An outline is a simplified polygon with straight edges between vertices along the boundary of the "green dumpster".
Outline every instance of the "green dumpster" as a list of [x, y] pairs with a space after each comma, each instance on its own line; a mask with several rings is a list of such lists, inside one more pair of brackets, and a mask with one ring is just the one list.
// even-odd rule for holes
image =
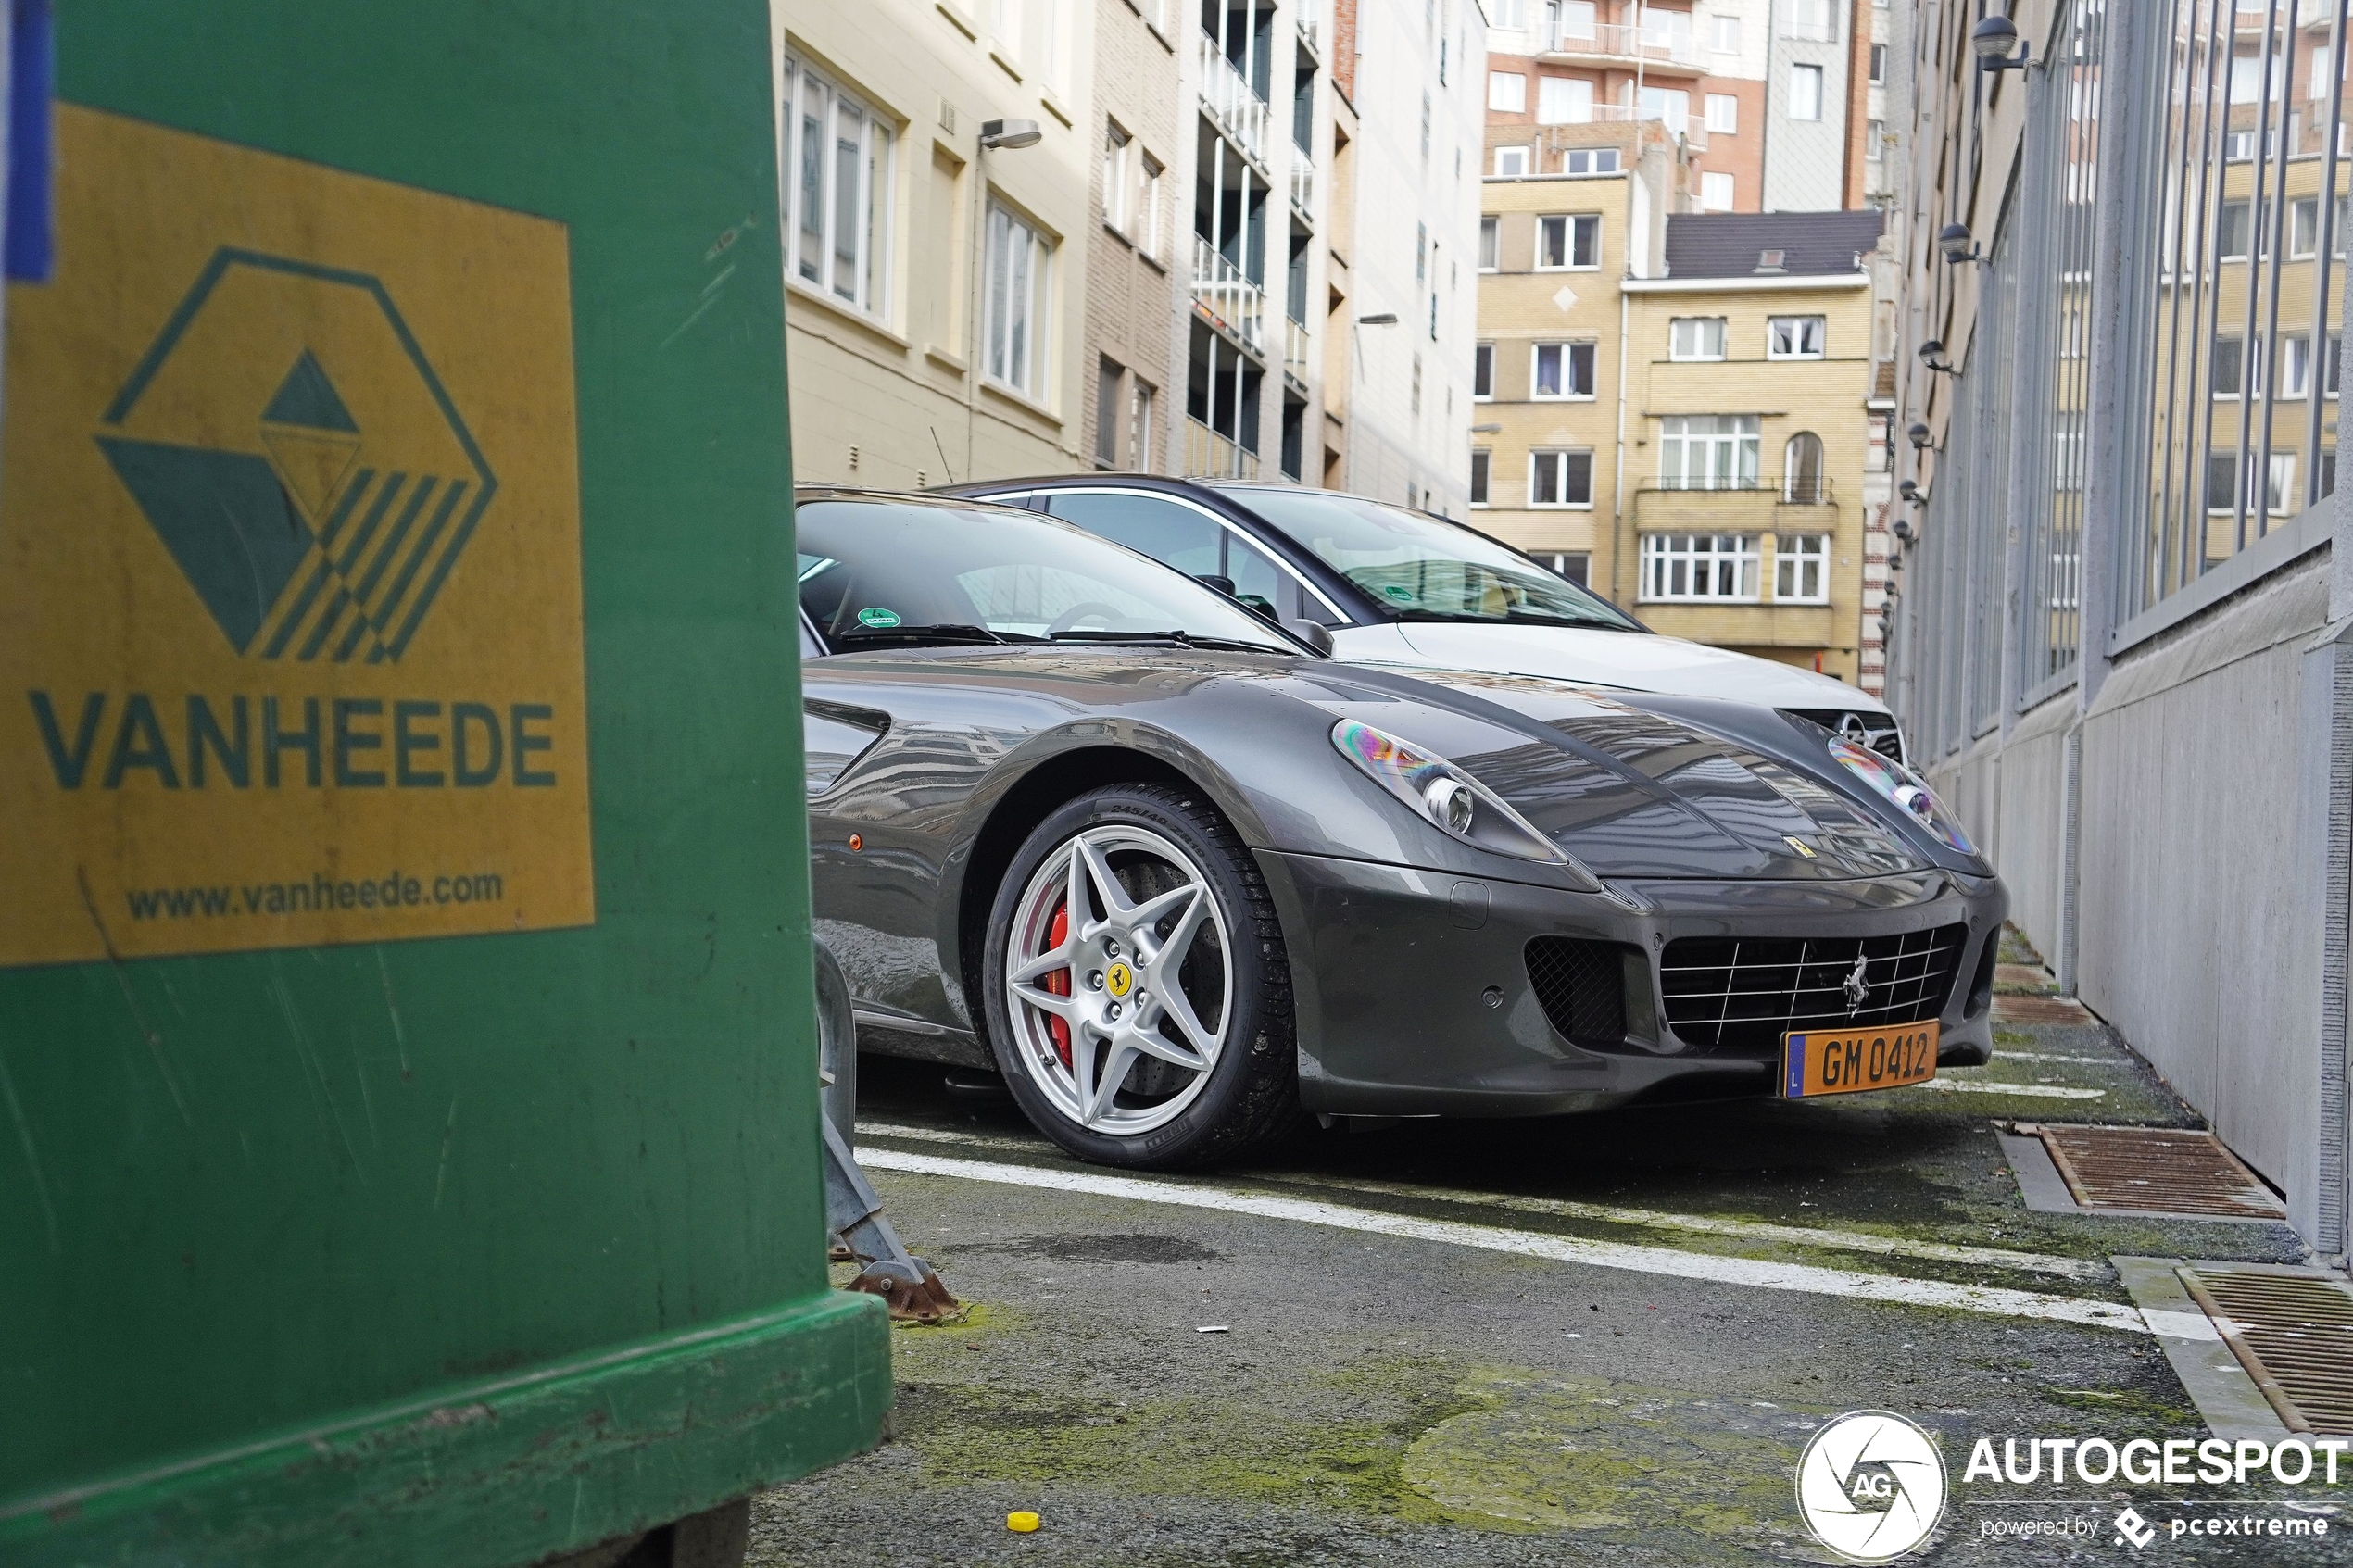
[[529, 1564], [699, 1515], [877, 1442], [890, 1386], [884, 1304], [827, 1289], [800, 774], [771, 32], [761, 0], [422, 0], [363, 6], [293, 0], [80, 0], [57, 13], [54, 277], [8, 289], [0, 500], [0, 1562], [44, 1564]]

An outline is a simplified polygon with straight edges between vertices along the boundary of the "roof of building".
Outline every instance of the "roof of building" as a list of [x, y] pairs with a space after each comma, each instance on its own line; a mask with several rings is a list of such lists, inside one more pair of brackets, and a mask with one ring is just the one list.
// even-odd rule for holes
[[1675, 214], [1667, 218], [1665, 248], [1667, 275], [1677, 279], [1850, 274], [1857, 270], [1857, 256], [1874, 250], [1883, 228], [1883, 214], [1877, 210], [1800, 213], [1732, 214], [1729, 213]]

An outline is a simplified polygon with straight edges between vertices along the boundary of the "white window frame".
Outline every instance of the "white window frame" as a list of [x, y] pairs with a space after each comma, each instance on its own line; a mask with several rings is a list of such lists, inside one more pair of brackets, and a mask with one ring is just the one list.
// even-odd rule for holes
[[[1680, 362], [1713, 362], [1725, 360], [1729, 319], [1719, 316], [1672, 317], [1669, 325], [1669, 360]], [[1713, 352], [1708, 351], [1707, 345], [1712, 339]], [[1687, 343], [1695, 344], [1696, 347], [1687, 347]]]
[[1156, 386], [1139, 377], [1131, 374], [1130, 451], [1131, 468], [1139, 472], [1151, 472], [1155, 436]]
[[1592, 0], [1561, 0], [1557, 24], [1559, 37], [1565, 40], [1593, 41], [1597, 36], [1598, 8]]
[[[1623, 172], [1618, 148], [1607, 147], [1566, 149], [1562, 154], [1562, 173], [1574, 176], [1603, 175], [1616, 175]], [[1580, 160], [1589, 166], [1580, 169], [1576, 167]], [[1606, 167], [1598, 167], [1605, 162]]]
[[1708, 134], [1737, 134], [1739, 101], [1737, 94], [1708, 93], [1704, 95], [1704, 125]]
[[1702, 207], [1704, 211], [1733, 211], [1737, 205], [1737, 186], [1735, 175], [1725, 171], [1705, 170], [1701, 172]]
[[1658, 533], [1641, 535], [1639, 598], [1643, 603], [1759, 603], [1759, 534], [1699, 533]]
[[[1797, 63], [1791, 66], [1788, 94], [1788, 116], [1793, 121], [1818, 122], [1823, 119], [1826, 91], [1826, 73], [1820, 65]], [[1803, 108], [1810, 94], [1810, 113]]]
[[[1591, 339], [1566, 339], [1531, 343], [1529, 388], [1530, 401], [1592, 401], [1598, 397], [1598, 343]], [[1563, 391], [1547, 393], [1541, 390], [1542, 361], [1548, 349], [1556, 353], [1557, 381]], [[1588, 391], [1566, 390], [1575, 383], [1574, 370], [1580, 349], [1586, 364]]]
[[1493, 178], [1525, 178], [1530, 171], [1530, 148], [1525, 145], [1499, 145], [1493, 149]]
[[1480, 446], [1472, 448], [1468, 489], [1468, 507], [1483, 509], [1491, 505], [1492, 455], [1491, 448]]
[[[1768, 320], [1766, 358], [1769, 360], [1818, 360], [1826, 358], [1827, 320], [1823, 315], [1770, 316]], [[1782, 347], [1785, 337], [1791, 347]]]
[[1475, 343], [1472, 385], [1473, 400], [1478, 402], [1491, 401], [1494, 395], [1494, 372], [1496, 361], [1496, 345], [1491, 340]]
[[[1537, 271], [1597, 271], [1601, 267], [1602, 239], [1602, 217], [1598, 214], [1553, 214], [1538, 216], [1534, 266]], [[1549, 264], [1545, 259], [1547, 249], [1546, 238], [1552, 225], [1560, 225], [1562, 262]], [[1579, 235], [1589, 223], [1592, 227], [1593, 260], [1583, 263], [1576, 261]]]
[[[1690, 94], [1687, 89], [1646, 86], [1641, 90], [1637, 99], [1637, 119], [1657, 122], [1671, 135], [1680, 138], [1688, 134], [1691, 118]], [[1662, 14], [1655, 11], [1647, 14], [1654, 16]]]
[[1050, 399], [1054, 244], [1025, 216], [992, 197], [987, 204], [984, 232], [981, 359], [983, 378], [1043, 406]]
[[1482, 216], [1479, 221], [1478, 243], [1478, 271], [1492, 272], [1500, 270], [1500, 216], [1491, 214]]
[[1491, 70], [1488, 74], [1488, 92], [1487, 107], [1491, 112], [1523, 114], [1527, 107], [1527, 73]]
[[1128, 234], [1132, 218], [1131, 209], [1134, 194], [1130, 169], [1139, 152], [1133, 137], [1115, 119], [1105, 119], [1105, 147], [1103, 162], [1103, 186], [1104, 223], [1122, 235]]
[[[1759, 484], [1760, 419], [1755, 415], [1676, 415], [1660, 417], [1659, 471], [1661, 488], [1701, 490], [1757, 488]], [[1692, 460], [1695, 453], [1702, 458], [1695, 467]], [[1703, 420], [1708, 429], [1692, 428]]]
[[[791, 285], [831, 305], [886, 322], [890, 320], [891, 227], [897, 125], [856, 93], [787, 52], [780, 116], [786, 208], [784, 217], [786, 279]], [[857, 182], [851, 215], [859, 227], [849, 257], [853, 284], [847, 294], [838, 286], [839, 229], [844, 216], [839, 196], [839, 138], [843, 117], [853, 119], [859, 132], [851, 168]], [[813, 109], [825, 139], [812, 169], [808, 157], [809, 118]], [[817, 229], [807, 226], [813, 207]]]
[[[1553, 446], [1530, 450], [1528, 474], [1527, 505], [1529, 509], [1593, 510], [1594, 475], [1593, 451], [1588, 447]], [[1567, 500], [1569, 459], [1581, 457], [1585, 459], [1585, 497], [1581, 500]], [[1548, 488], [1561, 498], [1541, 499]], [[1550, 480], [1542, 476], [1550, 465]]]
[[1590, 78], [1544, 75], [1539, 77], [1538, 98], [1536, 119], [1539, 125], [1589, 123], [1594, 119], [1594, 83]]
[[1773, 603], [1781, 604], [1822, 605], [1830, 602], [1830, 547], [1832, 536], [1826, 533], [1780, 533], [1775, 536]]
[[1709, 47], [1713, 53], [1737, 55], [1742, 52], [1742, 19], [1739, 16], [1712, 13], [1709, 19]]

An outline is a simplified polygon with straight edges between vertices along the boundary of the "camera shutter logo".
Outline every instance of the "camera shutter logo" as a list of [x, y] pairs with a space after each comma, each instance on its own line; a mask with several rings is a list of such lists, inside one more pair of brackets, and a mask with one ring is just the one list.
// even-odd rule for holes
[[1942, 1457], [1929, 1435], [1916, 1424], [1891, 1411], [1863, 1411], [1842, 1415], [1823, 1426], [1807, 1444], [1796, 1471], [1796, 1492], [1800, 1513], [1818, 1540], [1845, 1561], [1871, 1564], [1894, 1562], [1925, 1541], [1940, 1520], [1946, 1495], [1946, 1476]]

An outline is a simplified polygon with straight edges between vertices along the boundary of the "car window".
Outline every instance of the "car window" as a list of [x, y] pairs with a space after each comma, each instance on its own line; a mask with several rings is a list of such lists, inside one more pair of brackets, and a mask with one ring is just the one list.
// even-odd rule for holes
[[1264, 521], [1343, 574], [1390, 613], [1403, 619], [1583, 625], [1638, 631], [1638, 625], [1594, 595], [1469, 529], [1363, 498], [1322, 492], [1250, 488], [1232, 493]]
[[1127, 546], [1192, 576], [1222, 575], [1221, 545], [1225, 530], [1214, 520], [1189, 507], [1151, 496], [1130, 494], [1054, 492], [1046, 497], [1049, 513]]
[[837, 652], [878, 641], [1073, 638], [1164, 635], [1174, 632], [1295, 654], [1298, 646], [1256, 616], [1189, 579], [1048, 517], [992, 507], [826, 499], [797, 508], [800, 603], [819, 633]]
[[1254, 609], [1274, 614], [1279, 618], [1296, 620], [1301, 616], [1301, 596], [1296, 579], [1255, 546], [1243, 539], [1227, 534], [1225, 575], [1233, 582], [1235, 596]]

